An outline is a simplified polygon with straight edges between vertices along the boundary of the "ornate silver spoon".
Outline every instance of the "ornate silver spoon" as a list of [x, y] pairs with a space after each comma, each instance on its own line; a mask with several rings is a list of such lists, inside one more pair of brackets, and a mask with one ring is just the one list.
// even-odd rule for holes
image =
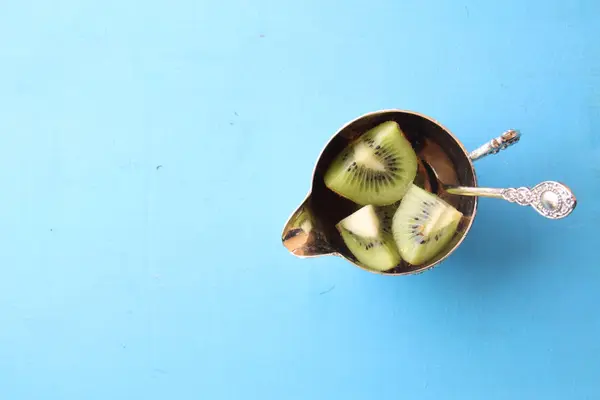
[[444, 186], [444, 190], [448, 193], [457, 195], [486, 197], [502, 199], [524, 206], [531, 206], [540, 214], [545, 217], [551, 219], [560, 219], [566, 217], [576, 208], [577, 202], [576, 198], [570, 189], [565, 185], [559, 182], [553, 181], [544, 181], [531, 188], [526, 187], [512, 188], [491, 188], [452, 186], [448, 187]]
[[[428, 172], [434, 187], [431, 188], [435, 192], [440, 190], [453, 195], [487, 197], [501, 199], [524, 206], [531, 206], [541, 215], [550, 219], [560, 219], [566, 217], [576, 208], [577, 202], [576, 198], [569, 187], [560, 182], [552, 181], [545, 181], [538, 184], [532, 188], [525, 187], [513, 188], [492, 188], [476, 187], [456, 186], [448, 185], [441, 181], [438, 175], [435, 171], [427, 162], [422, 162]], [[493, 152], [487, 152], [488, 155]]]

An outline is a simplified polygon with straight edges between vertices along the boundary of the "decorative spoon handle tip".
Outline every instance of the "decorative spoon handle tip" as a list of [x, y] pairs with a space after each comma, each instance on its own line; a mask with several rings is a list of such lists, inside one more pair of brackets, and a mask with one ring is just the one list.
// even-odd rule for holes
[[508, 130], [498, 137], [493, 139], [487, 143], [481, 146], [469, 154], [470, 159], [473, 161], [477, 160], [491, 154], [495, 154], [518, 142], [521, 138], [521, 134], [519, 130], [510, 129]]

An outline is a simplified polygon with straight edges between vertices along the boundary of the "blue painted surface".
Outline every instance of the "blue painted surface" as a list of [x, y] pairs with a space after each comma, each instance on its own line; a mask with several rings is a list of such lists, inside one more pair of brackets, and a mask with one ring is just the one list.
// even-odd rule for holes
[[[245, 1], [26, 1], [2, 3], [0, 22], [0, 398], [10, 400], [53, 399], [595, 399], [600, 397], [600, 300], [597, 226], [600, 222], [600, 57], [597, 1], [376, 1], [346, 3]], [[284, 222], [308, 190], [313, 163], [329, 136], [349, 119], [380, 108], [414, 109], [442, 121], [471, 149], [511, 126], [523, 130], [523, 140], [509, 151], [476, 163], [481, 184], [491, 186], [531, 185], [550, 178], [570, 184], [581, 204], [568, 220], [548, 221], [526, 208], [484, 199], [471, 235], [451, 259], [438, 268], [418, 276], [394, 278], [368, 274], [335, 257], [300, 261], [287, 253], [278, 239]]]

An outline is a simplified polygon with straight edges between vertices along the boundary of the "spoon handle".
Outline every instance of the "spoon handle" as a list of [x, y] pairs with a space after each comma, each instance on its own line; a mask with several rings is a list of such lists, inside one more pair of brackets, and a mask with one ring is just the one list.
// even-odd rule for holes
[[511, 129], [512, 130], [508, 130], [498, 137], [493, 139], [487, 143], [481, 146], [470, 153], [469, 156], [472, 161], [475, 161], [488, 155], [497, 153], [516, 143], [520, 140], [521, 135], [520, 131]]
[[516, 188], [507, 188], [503, 189], [495, 188], [466, 187], [460, 186], [448, 187], [444, 189], [447, 193], [466, 196], [474, 196], [495, 198], [502, 199], [524, 206], [531, 206], [540, 214], [545, 217], [552, 219], [560, 219], [569, 215], [575, 208], [577, 204], [576, 198], [572, 192], [568, 187], [561, 183], [553, 181], [545, 181], [531, 188], [524, 187]]

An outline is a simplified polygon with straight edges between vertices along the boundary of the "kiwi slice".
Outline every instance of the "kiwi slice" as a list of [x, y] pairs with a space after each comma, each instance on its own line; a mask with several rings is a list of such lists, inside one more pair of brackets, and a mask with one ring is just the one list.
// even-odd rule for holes
[[326, 172], [324, 178], [325, 183], [328, 188], [360, 205], [389, 205], [401, 199], [415, 178], [417, 170], [417, 157], [411, 145], [396, 122], [392, 121], [386, 121], [369, 130], [350, 143], [333, 161]]
[[434, 257], [447, 245], [454, 235], [463, 214], [435, 195], [424, 190], [413, 184], [407, 192], [393, 217], [392, 233], [402, 259], [411, 264], [418, 265], [425, 263]]
[[393, 218], [400, 204], [400, 200], [390, 205], [375, 207], [376, 212], [381, 222], [381, 227], [383, 231], [387, 233], [392, 234], [392, 228]]
[[372, 205], [367, 205], [352, 214], [339, 222], [336, 226], [340, 233], [343, 240], [350, 251], [362, 265], [368, 268], [379, 271], [384, 271], [395, 267], [401, 260], [395, 244], [391, 230], [391, 219], [386, 226], [378, 210]]

